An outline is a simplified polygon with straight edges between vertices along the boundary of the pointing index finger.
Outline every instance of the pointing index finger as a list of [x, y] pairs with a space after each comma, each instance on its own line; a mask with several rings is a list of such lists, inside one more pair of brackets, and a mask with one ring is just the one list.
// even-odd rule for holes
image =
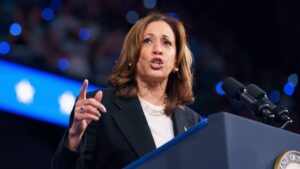
[[88, 85], [88, 81], [89, 80], [85, 79], [82, 86], [81, 85], [80, 92], [79, 99], [86, 99], [86, 90]]

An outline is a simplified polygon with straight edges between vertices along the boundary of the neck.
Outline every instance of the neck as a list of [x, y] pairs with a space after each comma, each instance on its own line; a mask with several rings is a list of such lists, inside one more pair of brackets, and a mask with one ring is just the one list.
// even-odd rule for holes
[[145, 100], [155, 105], [160, 105], [158, 106], [164, 105], [166, 97], [166, 90], [167, 80], [166, 80], [162, 82], [149, 82], [141, 81], [143, 80], [136, 78], [139, 91], [139, 96]]

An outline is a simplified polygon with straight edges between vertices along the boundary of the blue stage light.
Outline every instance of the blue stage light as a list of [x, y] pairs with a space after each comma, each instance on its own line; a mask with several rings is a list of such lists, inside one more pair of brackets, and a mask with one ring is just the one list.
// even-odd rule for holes
[[8, 43], [4, 41], [0, 42], [0, 54], [4, 55], [9, 53], [10, 51], [10, 47], [9, 43]]
[[[79, 90], [83, 82], [56, 75], [42, 71], [2, 60], [0, 60], [0, 79], [6, 83], [1, 83], [1, 87], [0, 98], [6, 98], [4, 99], [0, 99], [0, 109], [4, 112], [11, 113], [59, 125], [63, 126], [67, 126], [70, 113], [74, 104], [76, 97], [79, 93]], [[88, 90], [96, 90], [102, 88], [91, 85], [90, 84]]]
[[133, 10], [130, 11], [126, 14], [126, 18], [127, 22], [131, 23], [132, 24], [136, 22], [139, 18], [139, 16], [137, 12]]
[[16, 36], [20, 35], [22, 32], [22, 28], [20, 24], [16, 22], [15, 22], [10, 25], [10, 29], [9, 30], [11, 35]]
[[143, 3], [145, 7], [145, 8], [150, 9], [154, 8], [155, 7], [157, 2], [155, 1], [157, 0], [144, 0]]
[[172, 18], [179, 19], [179, 15], [177, 13], [173, 12], [169, 12], [168, 14], [167, 12], [167, 16], [174, 17]]
[[274, 103], [278, 103], [280, 99], [280, 92], [277, 90], [272, 90], [269, 95], [269, 99]]
[[89, 40], [91, 36], [91, 33], [89, 29], [87, 28], [82, 28], [81, 30], [80, 28], [79, 34], [79, 38], [82, 40]]
[[296, 73], [292, 73], [294, 74], [289, 75], [288, 80], [288, 82], [290, 82], [294, 84], [294, 87], [297, 86], [298, 82], [298, 75]]
[[42, 18], [47, 21], [49, 21], [53, 19], [54, 17], [54, 11], [50, 8], [44, 8], [41, 13]]
[[57, 62], [57, 65], [58, 69], [63, 70], [67, 70], [69, 67], [69, 63], [68, 59], [67, 59], [63, 57], [64, 58], [60, 58]]
[[284, 87], [284, 93], [289, 96], [293, 95], [295, 86], [294, 85], [292, 82], [289, 82], [285, 84]]
[[225, 95], [225, 92], [222, 88], [223, 82], [221, 81], [222, 82], [218, 82], [215, 87], [216, 92], [220, 95]]

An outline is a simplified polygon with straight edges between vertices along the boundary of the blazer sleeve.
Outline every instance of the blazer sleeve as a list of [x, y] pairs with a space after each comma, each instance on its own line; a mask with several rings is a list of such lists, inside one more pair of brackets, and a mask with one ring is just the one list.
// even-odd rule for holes
[[67, 146], [68, 132], [69, 129], [72, 124], [74, 115], [74, 106], [70, 116], [69, 125], [62, 138], [52, 160], [50, 169], [77, 169], [90, 168], [94, 165], [95, 153], [97, 145], [97, 122], [91, 122], [87, 128], [84, 134], [80, 144], [77, 150], [75, 151], [69, 150]]

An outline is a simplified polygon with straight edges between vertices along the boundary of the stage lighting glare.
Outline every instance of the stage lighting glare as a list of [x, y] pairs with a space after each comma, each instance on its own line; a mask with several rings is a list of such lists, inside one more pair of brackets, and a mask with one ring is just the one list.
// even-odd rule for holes
[[218, 82], [215, 87], [216, 92], [220, 95], [225, 95], [225, 92], [222, 88], [223, 82], [221, 81], [222, 82]]
[[81, 30], [80, 28], [79, 34], [79, 38], [84, 41], [89, 40], [91, 36], [91, 33], [89, 29], [87, 28], [82, 28]]
[[67, 70], [69, 67], [69, 63], [68, 59], [67, 59], [63, 57], [61, 58], [57, 61], [57, 65], [58, 69], [63, 70]]
[[16, 22], [15, 22], [11, 24], [10, 27], [10, 34], [13, 36], [19, 36], [22, 32], [22, 28], [20, 24]]
[[139, 16], [137, 12], [133, 10], [132, 10], [128, 12], [126, 16], [126, 18], [127, 22], [132, 24], [136, 22], [139, 18]]
[[9, 53], [10, 51], [10, 47], [9, 43], [8, 43], [4, 41], [0, 42], [0, 54], [4, 55]]
[[173, 12], [169, 12], [168, 14], [167, 12], [167, 15], [176, 19], [179, 19], [179, 15], [177, 13]]
[[272, 90], [269, 95], [269, 99], [274, 103], [278, 103], [280, 99], [280, 92], [277, 90]]
[[[0, 99], [0, 108], [1, 112], [10, 113], [51, 123], [63, 126], [68, 126], [69, 118], [70, 113], [75, 101], [75, 97], [79, 95], [79, 90], [82, 84], [82, 79], [80, 81], [53, 74], [21, 65], [6, 61], [0, 59], [0, 77], [5, 83], [1, 83]], [[90, 84], [88, 87], [87, 91], [101, 89], [101, 87], [94, 86]]]
[[298, 82], [298, 75], [296, 73], [292, 73], [294, 74], [289, 75], [288, 80], [288, 82], [290, 82], [294, 84], [294, 86], [297, 86]]
[[34, 98], [35, 90], [33, 86], [31, 84], [27, 79], [23, 79], [17, 83], [15, 87], [15, 91], [16, 93], [17, 99], [20, 103], [27, 104], [31, 104], [33, 102]]
[[60, 112], [66, 115], [69, 115], [71, 112], [76, 99], [72, 92], [70, 91], [66, 91], [60, 95], [58, 99], [59, 106]]
[[156, 5], [157, 1], [156, 3], [156, 0], [144, 0], [143, 3], [145, 8], [149, 9], [153, 9]]
[[42, 18], [46, 21], [49, 21], [53, 19], [54, 17], [54, 11], [50, 8], [44, 8], [41, 13]]
[[289, 96], [293, 95], [295, 86], [294, 85], [292, 82], [289, 82], [285, 84], [284, 87], [284, 93], [288, 96]]

